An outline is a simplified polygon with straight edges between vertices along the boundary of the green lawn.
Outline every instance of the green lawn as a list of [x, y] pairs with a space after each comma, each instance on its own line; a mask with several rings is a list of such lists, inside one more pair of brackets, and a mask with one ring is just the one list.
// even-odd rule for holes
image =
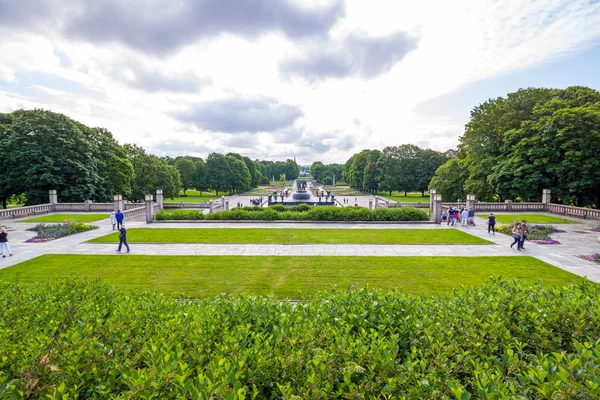
[[408, 193], [408, 196], [404, 197], [404, 192], [392, 192], [392, 194], [390, 197], [389, 192], [382, 193], [384, 192], [378, 192], [379, 196], [390, 200], [396, 202], [416, 202], [429, 203], [430, 199], [428, 194], [422, 197], [420, 193]]
[[[208, 243], [303, 244], [447, 244], [451, 245], [464, 244], [492, 244], [490, 242], [459, 230], [449, 229], [316, 229], [242, 228], [238, 229], [218, 228], [134, 228], [128, 230], [128, 242], [133, 243]], [[96, 243], [111, 243], [118, 242], [118, 232], [90, 240]]]
[[[568, 219], [540, 214], [497, 214], [496, 217], [496, 221], [500, 223], [508, 224], [512, 223], [517, 220], [521, 221], [524, 220], [531, 224], [547, 224], [570, 223], [579, 223], [576, 221], [570, 220]], [[480, 213], [479, 216], [487, 218], [488, 213]]]
[[109, 218], [109, 214], [98, 214], [82, 213], [80, 214], [50, 214], [37, 217], [30, 218], [18, 221], [19, 222], [62, 222], [66, 220], [73, 220], [83, 222], [93, 222], [108, 218]]
[[217, 196], [215, 193], [207, 192], [201, 192], [194, 190], [187, 190], [187, 196], [183, 197], [183, 191], [181, 192], [179, 197], [172, 199], [165, 198], [164, 201], [167, 202], [178, 202], [176, 203], [185, 202], [195, 202], [193, 203], [207, 202], [211, 200], [220, 199], [221, 195]]
[[489, 277], [502, 275], [504, 279], [518, 279], [529, 285], [539, 280], [546, 284], [562, 284], [581, 281], [579, 277], [531, 257], [352, 257], [320, 256], [310, 257], [288, 256], [154, 256], [132, 255], [44, 255], [28, 261], [0, 270], [0, 280], [15, 281], [22, 283], [45, 282], [63, 278], [77, 277], [102, 280], [125, 289], [151, 289], [193, 297], [206, 297], [224, 293], [244, 292], [259, 295], [272, 294], [284, 298], [295, 298], [321, 290], [337, 287], [343, 289], [352, 284], [374, 288], [389, 289], [398, 287], [407, 292], [422, 294], [446, 294], [462, 285], [469, 287], [484, 284]]

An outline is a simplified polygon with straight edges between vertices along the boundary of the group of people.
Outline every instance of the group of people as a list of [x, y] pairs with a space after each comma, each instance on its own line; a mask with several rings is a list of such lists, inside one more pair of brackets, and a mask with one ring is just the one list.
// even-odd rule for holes
[[461, 222], [463, 226], [471, 225], [474, 226], [475, 224], [475, 211], [472, 207], [468, 209], [463, 207], [459, 210], [452, 207], [450, 207], [447, 214], [445, 211], [442, 214], [442, 222], [447, 222], [447, 225], [451, 225], [454, 226], [457, 222]]
[[514, 245], [517, 244], [517, 250], [525, 249], [524, 244], [526, 240], [529, 233], [528, 225], [526, 220], [516, 223], [512, 230], [512, 236], [514, 240], [510, 246], [512, 249]]
[[262, 196], [259, 198], [252, 199], [251, 198], [250, 203], [255, 206], [260, 206], [263, 202]]
[[124, 216], [120, 209], [116, 213], [112, 211], [110, 218], [113, 230], [119, 230], [119, 243], [118, 247], [117, 252], [121, 252], [122, 246], [124, 245], [128, 251], [125, 252], [129, 253], [130, 249], [127, 240], [127, 231], [123, 223], [124, 219]]

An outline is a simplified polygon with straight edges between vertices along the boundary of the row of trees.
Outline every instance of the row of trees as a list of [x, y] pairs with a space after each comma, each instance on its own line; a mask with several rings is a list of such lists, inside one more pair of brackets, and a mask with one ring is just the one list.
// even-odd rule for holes
[[422, 149], [417, 146], [408, 144], [397, 146], [387, 146], [382, 151], [376, 150], [364, 150], [352, 156], [345, 164], [343, 170], [343, 176], [346, 182], [355, 188], [372, 193], [383, 191], [389, 192], [398, 191], [418, 191], [423, 195], [428, 188], [431, 180], [437, 169], [447, 161], [449, 152], [442, 153], [429, 149]]
[[600, 92], [586, 87], [575, 86], [564, 89], [528, 88], [483, 103], [474, 108], [464, 134], [461, 138], [456, 157], [450, 159], [438, 169], [431, 183], [447, 200], [464, 199], [467, 193], [473, 193], [481, 200], [506, 200], [539, 201], [543, 188], [552, 189], [553, 201], [571, 205], [600, 207]]
[[57, 189], [61, 201], [80, 201], [87, 199], [99, 202], [112, 201], [113, 194], [121, 193], [132, 201], [142, 200], [145, 193], [149, 193], [158, 188], [163, 189], [166, 196], [173, 196], [179, 193], [180, 183], [178, 171], [158, 157], [146, 154], [144, 150], [134, 145], [120, 146], [106, 129], [88, 127], [63, 115], [43, 110], [21, 110], [8, 114], [0, 114], [0, 201], [5, 209], [9, 197], [25, 194], [27, 204], [37, 204], [47, 202], [49, 189]]
[[341, 164], [331, 164], [325, 165], [320, 161], [316, 161], [311, 165], [310, 170], [311, 175], [316, 181], [321, 183], [325, 185], [332, 184], [334, 176], [336, 182], [342, 181], [342, 178], [344, 166]]

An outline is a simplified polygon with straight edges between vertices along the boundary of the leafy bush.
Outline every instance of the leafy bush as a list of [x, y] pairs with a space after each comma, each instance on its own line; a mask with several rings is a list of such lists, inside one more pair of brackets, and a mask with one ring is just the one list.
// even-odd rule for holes
[[589, 282], [563, 287], [524, 287], [520, 283], [492, 280], [483, 287], [460, 291], [446, 297], [416, 297], [397, 292], [382, 292], [364, 289], [322, 293], [293, 305], [271, 297], [225, 296], [204, 300], [179, 300], [154, 293], [134, 291], [128, 294], [100, 283], [71, 281], [40, 285], [0, 284], [0, 398], [108, 398], [116, 395], [125, 398], [190, 398], [257, 399], [403, 398], [425, 399], [444, 398], [519, 398], [588, 399], [600, 397], [600, 325], [600, 286]]
[[[560, 244], [560, 242], [551, 238], [549, 235], [553, 233], [564, 232], [564, 230], [557, 229], [557, 228], [551, 225], [529, 225], [529, 235], [527, 236], [527, 240], [540, 244]], [[508, 235], [512, 235], [512, 230], [515, 225], [515, 223], [509, 225], [507, 224], [502, 225], [496, 229], [497, 231]]]
[[425, 221], [429, 219], [426, 212], [410, 207], [370, 210], [360, 207], [353, 207], [341, 208], [330, 206], [322, 206], [313, 207], [304, 204], [296, 206], [286, 207], [282, 205], [277, 205], [266, 208], [262, 207], [253, 207], [235, 208], [229, 211], [222, 211], [210, 214], [203, 214], [198, 211], [174, 210], [164, 210], [157, 213], [155, 217], [158, 220], [273, 220], [337, 221]]
[[29, 239], [25, 242], [45, 242], [49, 241], [70, 235], [83, 232], [99, 228], [93, 225], [89, 225], [79, 221], [72, 221], [70, 220], [63, 223], [55, 224], [39, 223], [34, 228], [28, 229], [36, 232], [37, 236]]

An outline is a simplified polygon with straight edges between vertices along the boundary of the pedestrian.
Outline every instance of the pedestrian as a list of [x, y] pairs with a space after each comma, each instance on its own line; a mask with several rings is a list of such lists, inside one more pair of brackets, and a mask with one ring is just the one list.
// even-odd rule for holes
[[453, 209], [454, 208], [450, 207], [448, 213], [448, 218], [447, 225], [450, 225], [451, 221], [452, 223], [453, 213]]
[[442, 213], [441, 219], [442, 217], [442, 223], [447, 221], [447, 214], [444, 210]]
[[128, 244], [127, 241], [127, 231], [124, 225], [121, 225], [120, 229], [119, 230], [119, 245], [117, 250], [115, 251], [120, 252], [121, 252], [122, 247], [123, 243], [127, 249], [127, 253], [131, 252]]
[[529, 233], [528, 225], [526, 220], [523, 220], [521, 223], [522, 237], [521, 235], [520, 246], [521, 249], [525, 249], [524, 246], [525, 240], [526, 240]]
[[122, 210], [117, 210], [117, 212], [115, 216], [117, 223], [117, 229], [120, 230], [120, 227], [123, 225], [124, 215], [121, 211]]
[[521, 223], [517, 223], [512, 230], [512, 236], [514, 240], [512, 244], [510, 245], [511, 249], [516, 243], [518, 247], [517, 250], [521, 251], [520, 242], [522, 236]]
[[488, 235], [490, 232], [491, 229], [492, 234], [495, 235], [495, 230], [496, 218], [493, 214], [491, 212], [488, 218]]
[[455, 226], [458, 220], [459, 212], [457, 209], [453, 209], [452, 218], [452, 226]]
[[468, 218], [469, 211], [463, 208], [461, 214], [461, 218], [462, 224], [463, 226], [467, 226]]
[[116, 215], [114, 211], [110, 214], [110, 221], [112, 225], [112, 229], [113, 231], [116, 230], [116, 223], [117, 225]]
[[475, 216], [475, 211], [473, 207], [470, 207], [468, 211], [468, 224], [471, 225], [475, 226], [474, 220]]
[[2, 258], [6, 258], [6, 255], [13, 256], [13, 255], [8, 244], [8, 234], [5, 227], [1, 227], [0, 230], [0, 248], [2, 252]]
[[461, 207], [459, 214], [458, 212], [458, 217], [459, 221], [457, 222], [461, 222], [463, 211], [466, 209], [463, 207]]

